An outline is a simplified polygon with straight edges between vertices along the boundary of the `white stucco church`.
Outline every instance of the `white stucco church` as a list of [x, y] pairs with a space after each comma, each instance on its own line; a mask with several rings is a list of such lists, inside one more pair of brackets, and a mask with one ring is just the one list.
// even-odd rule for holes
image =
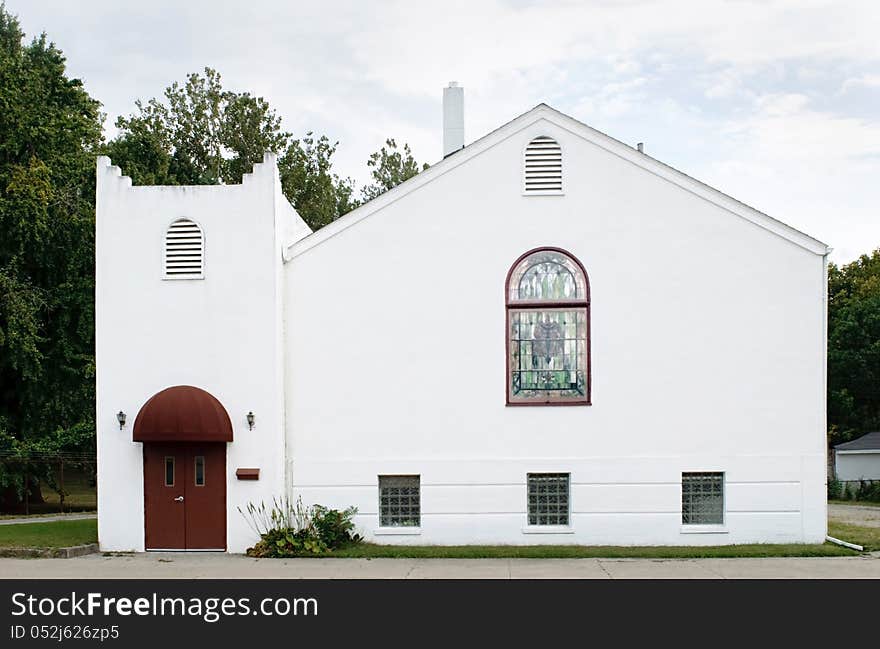
[[823, 542], [826, 532], [825, 377], [826, 245], [542, 103], [469, 145], [464, 145], [462, 89], [444, 91], [444, 157], [439, 163], [314, 233], [283, 197], [274, 157], [268, 154], [238, 186], [134, 186], [106, 156], [97, 160], [96, 305], [99, 536], [102, 550], [243, 550], [257, 540], [237, 508], [286, 495], [333, 507], [357, 506], [357, 528], [370, 542], [423, 544], [575, 544], [656, 545]]

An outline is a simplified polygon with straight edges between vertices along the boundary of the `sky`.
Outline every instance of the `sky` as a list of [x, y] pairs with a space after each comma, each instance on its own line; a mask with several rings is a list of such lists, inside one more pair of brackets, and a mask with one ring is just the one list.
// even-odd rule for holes
[[643, 141], [648, 154], [834, 247], [831, 260], [843, 264], [880, 246], [880, 1], [874, 0], [617, 0], [531, 2], [527, 0], [364, 1], [160, 0], [137, 3], [114, 0], [4, 0], [29, 37], [43, 31], [67, 54], [69, 75], [81, 78], [90, 94], [104, 104], [107, 137], [113, 136], [115, 118], [133, 112], [135, 100], [160, 96], [165, 86], [209, 65], [221, 73], [225, 88], [264, 96], [283, 119], [283, 128], [300, 137], [310, 130], [339, 141], [334, 170], [363, 184], [368, 180], [367, 159], [389, 137], [410, 144], [417, 161], [433, 163], [442, 157], [442, 87], [455, 80], [465, 87], [465, 139], [470, 143], [542, 101], [630, 145]]

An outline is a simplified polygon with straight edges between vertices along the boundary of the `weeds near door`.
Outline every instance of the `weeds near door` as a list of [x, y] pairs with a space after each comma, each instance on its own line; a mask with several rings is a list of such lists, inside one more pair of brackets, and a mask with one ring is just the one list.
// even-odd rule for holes
[[248, 503], [244, 509], [238, 508], [239, 512], [244, 516], [252, 530], [260, 537], [260, 541], [246, 551], [248, 556], [282, 558], [286, 557], [319, 556], [343, 547], [349, 547], [362, 541], [362, 537], [354, 532], [353, 518], [358, 510], [354, 506], [341, 511], [317, 505], [305, 507], [299, 497], [294, 503], [287, 497], [274, 499], [270, 505], [262, 501], [258, 504]]

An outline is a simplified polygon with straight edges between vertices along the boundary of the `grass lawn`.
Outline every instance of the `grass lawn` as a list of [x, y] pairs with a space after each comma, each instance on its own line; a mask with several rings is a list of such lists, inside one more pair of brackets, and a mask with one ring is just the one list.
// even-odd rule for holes
[[[613, 546], [409, 546], [379, 545], [367, 543], [335, 551], [326, 556], [344, 558], [658, 558], [812, 557], [833, 556], [851, 556], [859, 553], [830, 543], [813, 545], [799, 544], [778, 545], [770, 544], [693, 547], [669, 546], [633, 547]], [[97, 522], [93, 519], [66, 521], [4, 525], [0, 526], [0, 547], [62, 547], [97, 542]], [[843, 540], [865, 546], [867, 551], [880, 550], [880, 529], [837, 523], [829, 523], [829, 535]]]
[[829, 500], [828, 503], [834, 505], [862, 506], [876, 507], [880, 507], [880, 502], [866, 501], [844, 500]]
[[849, 556], [859, 553], [830, 543], [813, 545], [799, 544], [782, 545], [770, 544], [693, 547], [665, 546], [635, 547], [611, 546], [404, 546], [379, 545], [366, 543], [335, 551], [328, 556], [346, 558], [656, 558], [725, 558], [752, 557], [804, 557]]
[[63, 547], [97, 542], [97, 521], [93, 519], [65, 521], [0, 525], [0, 547], [32, 547], [36, 548]]
[[[64, 504], [64, 511], [94, 511], [97, 507], [97, 496], [95, 486], [91, 485], [89, 476], [80, 471], [68, 470], [65, 474], [65, 482], [64, 486], [67, 493]], [[58, 512], [60, 508], [60, 495], [44, 482], [41, 486], [41, 492], [45, 502], [31, 507], [33, 512]]]
[[866, 551], [876, 551], [880, 550], [880, 528], [874, 527], [867, 527], [835, 522], [829, 522], [828, 534], [838, 539], [863, 546]]
[[[74, 512], [95, 511], [97, 507], [97, 499], [96, 488], [92, 483], [90, 475], [80, 469], [68, 468], [65, 472], [64, 489], [66, 494], [63, 506], [63, 512]], [[0, 519], [13, 517], [45, 515], [56, 514], [62, 512], [62, 507], [59, 493], [43, 481], [40, 486], [40, 492], [44, 502], [29, 502], [26, 508], [23, 502], [11, 509], [0, 514]]]

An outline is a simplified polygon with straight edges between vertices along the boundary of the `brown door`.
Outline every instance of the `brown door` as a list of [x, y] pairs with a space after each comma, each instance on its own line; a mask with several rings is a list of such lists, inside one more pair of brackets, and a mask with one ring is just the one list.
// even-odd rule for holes
[[186, 548], [196, 550], [226, 550], [226, 472], [225, 465], [226, 443], [205, 443], [189, 445], [187, 451], [185, 508], [186, 506], [185, 526]]
[[147, 550], [226, 550], [226, 526], [225, 443], [183, 444], [144, 443], [145, 544]]
[[185, 549], [185, 481], [186, 451], [185, 447], [175, 444], [144, 443], [145, 544], [147, 549]]

